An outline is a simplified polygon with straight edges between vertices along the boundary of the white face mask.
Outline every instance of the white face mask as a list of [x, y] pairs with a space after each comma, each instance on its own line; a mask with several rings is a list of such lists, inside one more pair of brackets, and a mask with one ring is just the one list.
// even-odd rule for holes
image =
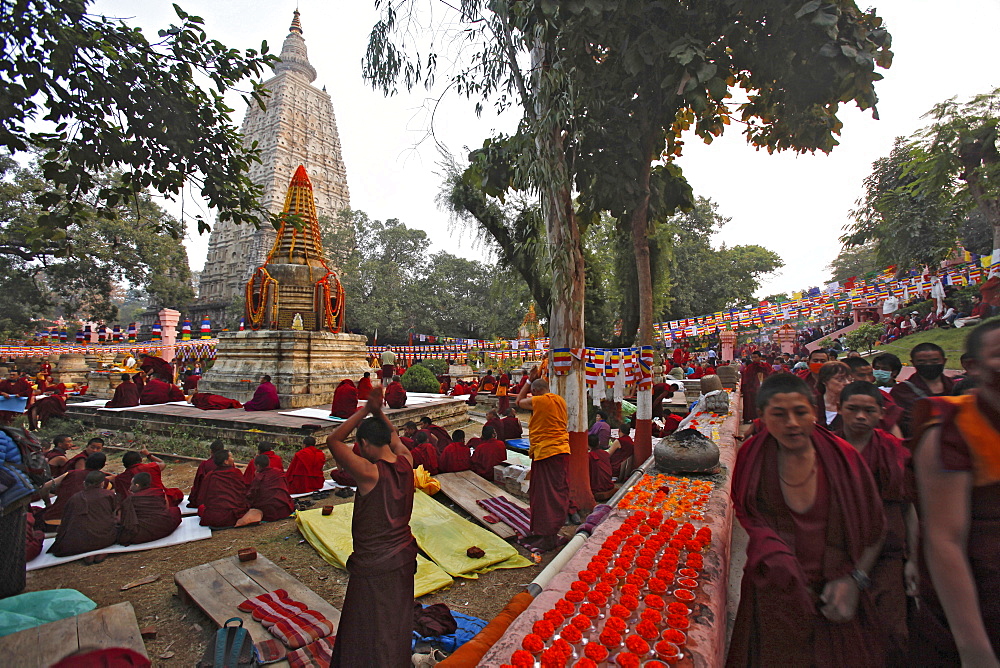
[[878, 369], [879, 370], [873, 370], [873, 374], [877, 385], [885, 385], [891, 381], [891, 377], [892, 375], [891, 371]]

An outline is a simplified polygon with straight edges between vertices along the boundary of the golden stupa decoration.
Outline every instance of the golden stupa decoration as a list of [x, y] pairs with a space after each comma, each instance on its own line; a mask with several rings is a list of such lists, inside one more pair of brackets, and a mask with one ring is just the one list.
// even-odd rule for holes
[[545, 332], [539, 321], [536, 312], [534, 303], [532, 302], [518, 330], [518, 338], [522, 340], [529, 340], [533, 348], [535, 340], [545, 337]]
[[344, 292], [336, 273], [328, 267], [325, 261], [312, 187], [304, 166], [300, 165], [291, 180], [281, 216], [280, 226], [265, 264], [255, 270], [246, 287], [246, 320], [252, 329], [326, 331], [337, 333], [342, 331], [344, 323]]

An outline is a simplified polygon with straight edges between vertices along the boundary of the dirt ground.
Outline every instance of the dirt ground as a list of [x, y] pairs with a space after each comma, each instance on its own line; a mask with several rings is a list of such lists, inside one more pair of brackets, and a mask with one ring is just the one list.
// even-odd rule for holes
[[[216, 531], [211, 539], [149, 551], [111, 555], [101, 564], [86, 566], [80, 561], [30, 572], [27, 576], [27, 591], [61, 588], [77, 589], [101, 606], [128, 601], [134, 606], [140, 627], [153, 626], [159, 631], [156, 640], [146, 640], [146, 647], [154, 666], [190, 666], [198, 661], [216, 629], [212, 621], [194, 606], [182, 603], [172, 578], [176, 572], [235, 554], [240, 548], [253, 547], [262, 555], [266, 556], [336, 607], [342, 606], [348, 580], [347, 573], [327, 564], [299, 534], [294, 519], [290, 519], [238, 529]], [[532, 581], [553, 556], [555, 552], [545, 555], [540, 563], [529, 568], [493, 571], [475, 580], [457, 580], [451, 587], [420, 598], [422, 603], [444, 603], [456, 611], [489, 620], [502, 610], [512, 597]], [[189, 490], [197, 463], [169, 461], [163, 476], [165, 486]], [[121, 586], [154, 574], [161, 576], [156, 582], [121, 592]], [[482, 425], [472, 423], [464, 427], [468, 439], [479, 434]], [[109, 452], [109, 472], [120, 467], [120, 455]], [[439, 493], [436, 498], [463, 516], [469, 517]], [[337, 504], [351, 501], [331, 496], [323, 504]], [[564, 532], [571, 535], [574, 527], [565, 527]], [[518, 546], [518, 551], [530, 558], [530, 554]]]

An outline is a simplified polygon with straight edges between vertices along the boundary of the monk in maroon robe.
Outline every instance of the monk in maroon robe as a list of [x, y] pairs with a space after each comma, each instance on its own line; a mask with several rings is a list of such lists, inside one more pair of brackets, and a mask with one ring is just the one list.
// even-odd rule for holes
[[202, 502], [198, 511], [201, 526], [218, 527], [233, 527], [250, 509], [247, 499], [248, 486], [242, 473], [236, 468], [232, 455], [226, 450], [219, 450], [213, 457], [217, 469], [211, 472], [205, 477], [200, 496]]
[[280, 401], [276, 387], [271, 382], [271, 378], [268, 374], [261, 377], [260, 384], [256, 390], [252, 399], [243, 405], [244, 411], [264, 411], [277, 410], [280, 406]]
[[[352, 533], [354, 550], [347, 563], [349, 580], [331, 663], [332, 668], [347, 666], [405, 666], [411, 664], [411, 645], [413, 626], [413, 594], [417, 547], [409, 527], [414, 491], [411, 455], [382, 411], [383, 398], [380, 386], [372, 390], [368, 403], [335, 430], [326, 441], [338, 465], [350, 472], [359, 485], [353, 510]], [[344, 442], [356, 427], [361, 456], [356, 456]]]
[[510, 408], [502, 419], [502, 429], [496, 431], [496, 437], [502, 440], [515, 440], [523, 437], [523, 427], [513, 408]]
[[471, 470], [471, 454], [469, 448], [465, 442], [465, 435], [463, 430], [457, 430], [453, 433], [451, 442], [445, 447], [440, 456], [438, 462], [439, 473], [454, 473]]
[[283, 471], [269, 467], [268, 455], [262, 454], [255, 458], [256, 472], [254, 478], [249, 487], [247, 500], [249, 507], [261, 511], [263, 521], [275, 521], [289, 517], [294, 510], [294, 503], [290, 495], [287, 482]]
[[69, 458], [63, 468], [64, 471], [71, 470], [83, 470], [87, 459], [92, 455], [103, 451], [104, 444], [104, 440], [98, 437], [94, 437], [89, 440], [84, 450], [74, 456]]
[[370, 372], [365, 372], [362, 378], [358, 381], [357, 385], [358, 401], [367, 401], [370, 393], [373, 386]]
[[[125, 500], [131, 492], [132, 481], [135, 475], [142, 472], [150, 473], [151, 479], [151, 487], [163, 490], [171, 505], [179, 506], [183, 499], [183, 491], [178, 488], [165, 488], [160, 474], [167, 464], [144, 448], [140, 452], [130, 451], [125, 453], [122, 458], [122, 462], [125, 467], [125, 471], [115, 477], [114, 490], [121, 502]], [[149, 458], [149, 463], [142, 463], [143, 457]]]
[[155, 377], [151, 377], [147, 382], [140, 393], [140, 405], [156, 405], [179, 401], [185, 401], [185, 397], [182, 391], [177, 386]]
[[121, 382], [115, 389], [113, 397], [105, 406], [107, 408], [118, 408], [131, 407], [140, 405], [140, 391], [138, 386], [133, 382], [128, 374], [122, 374], [121, 378]]
[[772, 370], [770, 366], [762, 361], [760, 353], [755, 351], [751, 355], [751, 361], [741, 371], [741, 383], [740, 388], [743, 405], [743, 422], [751, 422], [757, 418], [756, 395], [763, 380], [769, 376]]
[[424, 431], [417, 431], [414, 436], [412, 449], [410, 448], [414, 466], [416, 468], [422, 465], [427, 472], [431, 475], [436, 475], [439, 471], [438, 451], [436, 447], [429, 442], [428, 433]]
[[385, 391], [385, 401], [387, 406], [392, 409], [399, 409], [405, 407], [407, 396], [406, 391], [401, 382], [399, 376], [394, 376]]
[[[258, 454], [265, 454], [268, 458], [270, 463], [270, 467], [279, 471], [284, 471], [284, 466], [282, 458], [274, 452], [274, 448], [275, 444], [270, 442], [262, 442], [258, 444]], [[244, 471], [244, 475], [245, 481], [248, 485], [252, 482], [256, 472], [255, 461], [251, 460], [247, 465]]]
[[31, 513], [27, 513], [26, 519], [25, 561], [30, 562], [41, 554], [42, 549], [45, 536], [44, 532], [35, 528], [35, 516]]
[[28, 419], [29, 425], [29, 429], [36, 430], [40, 427], [44, 427], [50, 420], [57, 418], [62, 418], [66, 413], [66, 397], [61, 394], [55, 393], [48, 396], [43, 396], [35, 400], [27, 409], [25, 413]]
[[[619, 428], [619, 437], [613, 445], [606, 451], [609, 456], [610, 465], [614, 475], [619, 475], [620, 469], [623, 463], [633, 456], [634, 450], [634, 441], [630, 435], [631, 429], [628, 423], [623, 423]], [[636, 468], [643, 462], [633, 463], [633, 467]]]
[[169, 504], [163, 489], [151, 487], [151, 476], [147, 473], [143, 472], [134, 475], [129, 497], [122, 503], [120, 515], [120, 530], [118, 542], [123, 545], [128, 545], [152, 542], [169, 536], [180, 526], [182, 519], [180, 508]]
[[740, 600], [727, 661], [728, 666], [884, 666], [883, 635], [869, 592], [871, 572], [882, 549], [885, 519], [877, 488], [859, 452], [815, 423], [814, 393], [800, 378], [787, 374], [777, 374], [764, 380], [757, 397], [764, 428], [739, 449], [733, 475], [733, 500], [738, 518], [750, 537]]
[[420, 418], [420, 429], [428, 433], [429, 437], [428, 441], [434, 443], [438, 451], [439, 458], [443, 450], [452, 441], [451, 436], [446, 430], [439, 426], [434, 424], [428, 416], [424, 416]]
[[190, 402], [193, 406], [202, 410], [215, 410], [238, 409], [244, 407], [239, 401], [216, 394], [197, 392], [190, 397]]
[[506, 461], [507, 455], [506, 446], [504, 442], [496, 438], [492, 427], [484, 426], [482, 430], [482, 437], [476, 445], [471, 457], [471, 470], [488, 481], [494, 481], [494, 467]]
[[74, 448], [72, 439], [69, 435], [61, 434], [53, 437], [52, 447], [42, 452], [49, 465], [51, 477], [57, 477], [64, 472], [64, 468], [68, 461], [68, 451]]
[[595, 434], [588, 434], [588, 440], [589, 450], [588, 455], [590, 486], [596, 501], [606, 501], [612, 496], [615, 488], [613, 480], [611, 459], [607, 451], [601, 448], [599, 436]]
[[102, 471], [106, 463], [106, 455], [102, 452], [97, 452], [86, 459], [84, 470], [69, 470], [51, 481], [56, 497], [52, 504], [42, 512], [42, 516], [46, 522], [53, 520], [61, 520], [67, 503], [71, 498], [84, 489], [87, 476], [92, 471]]
[[290, 494], [296, 494], [312, 492], [323, 488], [324, 482], [323, 469], [326, 462], [326, 453], [316, 447], [316, 439], [310, 436], [303, 439], [304, 447], [295, 453], [288, 467], [286, 476]]
[[497, 411], [490, 409], [486, 415], [487, 419], [485, 425], [491, 427], [495, 434], [506, 434], [506, 428]]
[[216, 469], [214, 458], [215, 453], [225, 449], [224, 443], [220, 440], [216, 439], [210, 445], [210, 456], [199, 464], [191, 489], [188, 495], [188, 501], [186, 505], [190, 508], [197, 508], [201, 503], [200, 499], [205, 478], [208, 474]]
[[357, 409], [358, 401], [358, 392], [353, 380], [349, 379], [344, 379], [339, 384], [334, 393], [330, 414], [332, 417], [347, 418]]
[[843, 428], [837, 433], [860, 452], [873, 476], [881, 497], [887, 522], [887, 529], [883, 548], [872, 574], [872, 597], [883, 629], [889, 665], [906, 665], [910, 637], [907, 622], [907, 596], [917, 596], [919, 579], [918, 554], [919, 521], [913, 502], [915, 494], [906, 480], [910, 454], [899, 439], [877, 427], [884, 415], [882, 401], [883, 395], [873, 383], [855, 380], [842, 390], [839, 409]]
[[510, 399], [509, 395], [510, 389], [510, 377], [506, 372], [502, 372], [497, 380], [495, 393], [498, 398], [498, 413], [501, 415], [506, 415], [510, 407]]
[[[114, 492], [102, 488], [106, 476], [101, 471], [90, 471], [85, 479], [85, 489], [73, 496], [67, 503], [55, 540], [48, 552], [58, 557], [64, 557], [104, 549], [114, 544], [118, 536], [117, 517], [117, 501]], [[102, 560], [96, 557], [87, 557], [87, 561], [91, 563]]]
[[[0, 380], [0, 396], [7, 398], [20, 397], [29, 399], [29, 405], [33, 390], [27, 378], [22, 377], [15, 371], [10, 371], [7, 379]], [[0, 411], [0, 424], [4, 425], [8, 425], [12, 424], [15, 418], [22, 414], [14, 411]]]
[[167, 382], [172, 382], [174, 377], [174, 370], [170, 363], [159, 357], [147, 354], [142, 354], [139, 368], [150, 378], [154, 376], [159, 376]]

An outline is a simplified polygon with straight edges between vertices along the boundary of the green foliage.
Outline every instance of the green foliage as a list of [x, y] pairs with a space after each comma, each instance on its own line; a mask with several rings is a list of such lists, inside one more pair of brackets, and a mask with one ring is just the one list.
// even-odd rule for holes
[[403, 386], [408, 392], [429, 393], [436, 393], [440, 386], [433, 372], [425, 366], [418, 364], [410, 366], [400, 379]]
[[868, 322], [861, 324], [858, 328], [844, 336], [844, 341], [847, 348], [862, 352], [871, 350], [879, 339], [885, 332], [885, 325]]
[[883, 267], [894, 265], [903, 270], [926, 264], [934, 266], [955, 248], [961, 213], [946, 190], [925, 190], [914, 187], [918, 178], [912, 171], [912, 165], [923, 158], [918, 156], [919, 150], [898, 137], [890, 155], [873, 163], [873, 171], [864, 181], [865, 192], [851, 213], [854, 220], [841, 240], [845, 247], [869, 246], [874, 248], [874, 257], [877, 264]]
[[[188, 179], [196, 185], [209, 206], [219, 212], [220, 219], [254, 223], [271, 216], [256, 203], [260, 191], [245, 174], [253, 161], [259, 160], [257, 147], [244, 147], [222, 96], [246, 78], [259, 78], [275, 57], [267, 54], [267, 43], [241, 53], [207, 37], [201, 19], [173, 6], [180, 22], [159, 33], [160, 41], [151, 44], [141, 31], [118, 20], [88, 13], [89, 0], [21, 0], [1, 3], [0, 76], [4, 83], [3, 121], [0, 125], [0, 146], [13, 153], [35, 149], [42, 152], [41, 175], [51, 186], [38, 193], [35, 201], [42, 210], [23, 242], [34, 249], [64, 236], [74, 224], [95, 215], [114, 217], [117, 208], [148, 188], [168, 196], [177, 196]], [[245, 96], [246, 102], [262, 105], [265, 91], [255, 82]], [[102, 181], [101, 174], [116, 170], [122, 175], [114, 182]], [[209, 229], [205, 220], [198, 215], [199, 232]], [[205, 77], [213, 88], [203, 88], [196, 82]]]
[[845, 246], [827, 268], [831, 273], [830, 281], [844, 282], [853, 277], [861, 277], [873, 272], [879, 271], [886, 266], [880, 264], [877, 255], [878, 250], [874, 241], [870, 241], [858, 246]]
[[[44, 212], [34, 201], [50, 189], [36, 164], [21, 169], [12, 159], [0, 157], [0, 282], [0, 299], [12, 298], [18, 305], [0, 311], [4, 314], [0, 332], [9, 335], [27, 328], [31, 317], [60, 315], [112, 321], [117, 317], [117, 304], [126, 301], [122, 284], [127, 284], [141, 292], [154, 306], [184, 309], [193, 297], [186, 251], [179, 239], [183, 237], [185, 226], [155, 204], [148, 195], [142, 194], [99, 215], [94, 208], [81, 204], [74, 219], [63, 232], [38, 244], [30, 241]], [[115, 183], [118, 175], [99, 175], [100, 183]]]
[[419, 363], [429, 369], [433, 374], [438, 375], [447, 374], [449, 369], [447, 360], [439, 359], [424, 359]]

